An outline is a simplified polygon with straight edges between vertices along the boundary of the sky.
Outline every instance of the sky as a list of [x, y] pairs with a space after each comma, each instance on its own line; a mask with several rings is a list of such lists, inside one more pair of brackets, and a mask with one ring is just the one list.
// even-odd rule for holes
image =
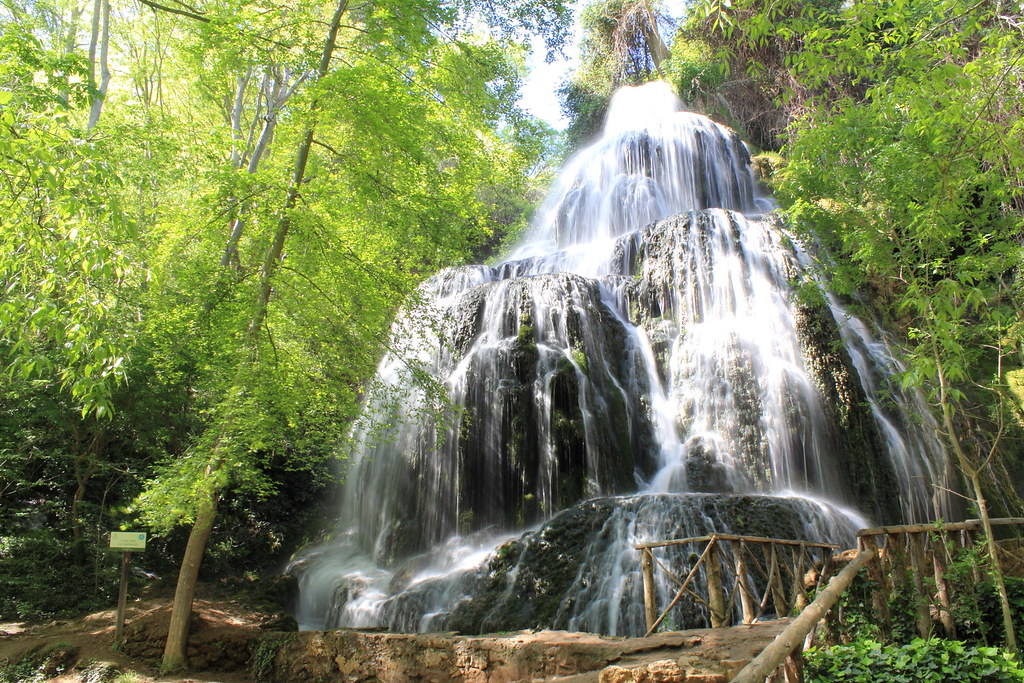
[[570, 41], [565, 50], [565, 54], [551, 63], [544, 62], [545, 50], [542, 39], [534, 38], [531, 53], [527, 63], [530, 70], [523, 87], [520, 102], [521, 106], [529, 112], [548, 123], [557, 130], [564, 130], [568, 123], [561, 111], [561, 107], [557, 91], [578, 63], [579, 41], [579, 9], [582, 5], [578, 4], [575, 13], [575, 18]]

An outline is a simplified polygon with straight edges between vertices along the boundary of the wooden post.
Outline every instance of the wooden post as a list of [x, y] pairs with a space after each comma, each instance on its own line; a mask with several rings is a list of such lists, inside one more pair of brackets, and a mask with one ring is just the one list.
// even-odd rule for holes
[[646, 624], [648, 631], [653, 631], [657, 617], [655, 586], [653, 572], [653, 557], [651, 548], [644, 548], [642, 551], [642, 563], [644, 598], [644, 604]]
[[804, 679], [803, 674], [803, 664], [802, 651], [798, 649], [791, 653], [785, 660], [782, 667], [783, 673], [783, 680], [787, 683], [803, 683]]
[[738, 545], [734, 544], [734, 562], [737, 585], [741, 606], [743, 624], [750, 624], [754, 622], [755, 614], [753, 596], [750, 591], [748, 583], [748, 572], [744, 555], [746, 550], [746, 546], [744, 542], [739, 542]]
[[762, 683], [801, 644], [805, 636], [832, 607], [849, 585], [858, 572], [872, 557], [872, 551], [862, 549], [858, 554], [840, 573], [833, 577], [826, 588], [820, 592], [814, 601], [797, 617], [753, 660], [733, 678], [733, 683]]
[[888, 586], [879, 556], [880, 555], [878, 547], [873, 536], [868, 535], [860, 537], [863, 549], [870, 552], [871, 556], [867, 566], [870, 578], [875, 583], [876, 587], [872, 594], [873, 609], [879, 618], [879, 626], [882, 634], [888, 634], [889, 630], [890, 618], [888, 603]]
[[920, 533], [909, 533], [907, 535], [911, 565], [916, 613], [916, 621], [917, 631], [920, 637], [925, 638], [929, 636], [932, 624], [929, 607], [932, 599], [930, 592], [926, 590], [924, 581], [925, 561], [923, 539]]
[[793, 550], [794, 559], [793, 566], [793, 586], [791, 603], [796, 610], [803, 610], [807, 603], [807, 595], [804, 585], [805, 563], [805, 549], [802, 545]]
[[721, 565], [715, 537], [709, 541], [706, 573], [708, 592], [708, 603], [712, 628], [717, 628], [729, 625], [728, 615], [726, 611], [725, 599], [723, 590]]
[[956, 631], [954, 622], [952, 617], [948, 586], [944, 576], [944, 562], [940, 554], [944, 552], [944, 544], [940, 543], [938, 547], [933, 547], [932, 555], [934, 575], [939, 605], [939, 616], [947, 637], [952, 639], [956, 639]]
[[661, 614], [650, 628], [649, 628], [644, 637], [650, 636], [657, 627], [665, 618], [682, 597], [685, 593], [687, 588], [697, 575], [699, 567], [703, 563], [712, 547], [715, 537], [712, 536], [708, 539], [711, 541], [693, 566], [666, 609]]
[[123, 644], [127, 597], [128, 579], [128, 571], [131, 552], [122, 552], [122, 560], [120, 576], [120, 582], [116, 618], [115, 634], [113, 644], [113, 650], [119, 650]]
[[778, 557], [778, 551], [775, 543], [771, 544], [771, 562], [772, 566], [775, 570], [773, 579], [770, 587], [777, 617], [782, 618], [788, 616], [789, 610], [785, 593], [782, 563]]

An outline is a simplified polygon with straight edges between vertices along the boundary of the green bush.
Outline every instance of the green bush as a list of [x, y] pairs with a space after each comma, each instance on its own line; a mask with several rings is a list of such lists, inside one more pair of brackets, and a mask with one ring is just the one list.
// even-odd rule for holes
[[908, 683], [926, 682], [945, 683], [951, 681], [983, 681], [987, 682], [1024, 681], [1024, 670], [1011, 654], [993, 647], [972, 647], [962, 642], [939, 639], [918, 639], [904, 645], [884, 645], [873, 639], [864, 639], [826, 649], [810, 648], [805, 653], [805, 680], [809, 683], [850, 681]]
[[58, 530], [43, 528], [23, 532], [13, 536], [0, 536], [0, 618], [33, 621], [56, 617], [64, 617], [114, 606], [118, 583], [117, 557], [92, 548], [89, 553], [76, 560], [72, 540]]

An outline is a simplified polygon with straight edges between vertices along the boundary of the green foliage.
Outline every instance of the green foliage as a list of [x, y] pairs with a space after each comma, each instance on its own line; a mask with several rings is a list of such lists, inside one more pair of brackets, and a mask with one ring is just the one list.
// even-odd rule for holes
[[[129, 256], [134, 230], [115, 197], [122, 180], [110, 164], [69, 125], [69, 113], [55, 84], [64, 73], [57, 70], [81, 65], [58, 60], [44, 50], [36, 39], [15, 26], [0, 26], [0, 53], [12, 59], [0, 72], [0, 81], [13, 90], [0, 92], [0, 176], [5, 184], [0, 215], [0, 289], [4, 294], [0, 309], [0, 363], [9, 378], [52, 382], [74, 399], [84, 416], [111, 417], [113, 391], [124, 378], [124, 365], [131, 343], [132, 292], [147, 276]], [[41, 85], [33, 69], [43, 69]]]
[[76, 661], [79, 649], [64, 642], [57, 642], [32, 648], [18, 660], [13, 662], [0, 662], [0, 683], [41, 683], [61, 675], [68, 671]]
[[291, 633], [282, 635], [271, 635], [263, 637], [257, 641], [250, 658], [249, 668], [254, 680], [258, 682], [271, 681], [275, 680], [274, 675], [274, 661], [281, 648], [297, 640], [297, 634]]
[[72, 555], [72, 540], [65, 535], [47, 528], [0, 537], [0, 584], [5, 588], [0, 595], [0, 617], [7, 619], [36, 621], [50, 618], [71, 616], [81, 610], [96, 610], [108, 608], [115, 602], [118, 583], [117, 555], [98, 550], [81, 565], [68, 562]]
[[[996, 645], [1005, 644], [1006, 637], [999, 606], [997, 588], [986, 570], [988, 563], [984, 546], [977, 546], [960, 552], [946, 570], [947, 580], [956, 588], [951, 595], [950, 613], [954, 620], [958, 637], [968, 642]], [[1007, 576], [1005, 581], [1015, 629], [1019, 632], [1024, 626], [1024, 579]]]
[[[770, 178], [796, 232], [827, 255], [820, 264], [834, 290], [842, 294], [869, 292], [872, 303], [903, 336], [907, 365], [903, 385], [922, 387], [942, 409], [947, 440], [965, 473], [985, 462], [989, 484], [1004, 510], [1014, 511], [1016, 495], [1007, 484], [1021, 436], [1015, 426], [1020, 407], [1007, 392], [1005, 372], [1024, 366], [1024, 329], [1018, 312], [1024, 308], [1020, 264], [1024, 258], [1020, 237], [1024, 223], [1024, 144], [1024, 54], [1021, 49], [1021, 8], [963, 1], [816, 3], [706, 0], [693, 6], [685, 34], [706, 43], [730, 65], [730, 86], [720, 91], [751, 137], [762, 146], [773, 147], [784, 141], [786, 162]], [[967, 422], [981, 440], [958, 439]]]
[[[936, 597], [930, 600], [916, 591], [911, 567], [905, 566], [901, 572], [890, 575], [887, 590], [888, 621], [882, 623], [874, 602], [878, 587], [871, 579], [867, 570], [862, 570], [841, 597], [836, 608], [828, 620], [823, 642], [838, 644], [868, 639], [893, 644], [906, 644], [918, 637], [916, 618], [922, 602], [933, 619], [945, 610]], [[945, 548], [946, 564], [944, 575], [950, 602], [948, 612], [953, 621], [957, 635], [966, 645], [1003, 647], [1006, 643], [996, 588], [990, 574], [990, 565], [984, 543], [964, 549], [951, 541]], [[1024, 628], [1024, 578], [1005, 577], [1015, 628]], [[937, 592], [929, 561], [929, 572], [921, 578], [923, 588], [929, 595], [936, 596]], [[938, 635], [942, 628], [934, 621], [932, 634]], [[942, 543], [937, 534], [933, 541]]]
[[[220, 518], [204, 568], [208, 576], [270, 567], [314, 533], [312, 521], [339, 475], [346, 432], [386, 344], [393, 313], [426, 275], [443, 266], [492, 253], [526, 223], [536, 171], [558, 150], [550, 130], [517, 109], [527, 34], [540, 32], [548, 49], [558, 49], [567, 34], [569, 9], [561, 0], [527, 0], [506, 4], [405, 0], [385, 6], [348, 8], [327, 73], [317, 77], [327, 21], [336, 5], [312, 0], [271, 8], [236, 2], [208, 2], [181, 15], [134, 6], [116, 7], [111, 23], [113, 78], [97, 127], [85, 130], [97, 64], [86, 54], [92, 7], [15, 1], [5, 5], [0, 33], [0, 204], [0, 450], [0, 593], [5, 614], [36, 618], [109, 600], [108, 563], [95, 553], [110, 529], [142, 527], [159, 534], [137, 561], [171, 576], [185, 539], [179, 525], [193, 519], [198, 502], [216, 491]], [[265, 262], [283, 213], [297, 150], [310, 129], [316, 133], [281, 257], [270, 261], [268, 312], [251, 331]]]
[[671, 83], [681, 99], [691, 107], [707, 112], [712, 111], [715, 107], [712, 102], [713, 96], [725, 82], [728, 72], [724, 63], [716, 58], [709, 45], [699, 40], [689, 39], [684, 35], [678, 35], [671, 45], [670, 56], [664, 67], [666, 79]]
[[[777, 176], [777, 188], [787, 203], [790, 220], [804, 236], [823, 245], [834, 259], [825, 265], [835, 289], [848, 292], [868, 289], [905, 335], [908, 365], [902, 383], [925, 388], [950, 419], [967, 419], [991, 438], [966, 444], [947, 425], [947, 438], [965, 470], [984, 462], [1001, 468], [1000, 460], [987, 459], [988, 452], [1009, 452], [999, 424], [1005, 421], [1003, 371], [1021, 364], [1024, 332], [1018, 315], [1023, 303], [1019, 265], [1024, 257], [1019, 237], [1024, 226], [1024, 151], [1021, 145], [1024, 80], [1019, 35], [1011, 18], [996, 16], [989, 5], [949, 2], [857, 4], [843, 10], [841, 26], [821, 25], [812, 33], [817, 39], [789, 58], [798, 77], [809, 86], [823, 90], [817, 106], [793, 124], [785, 166]], [[835, 97], [837, 78], [851, 82], [863, 95]], [[990, 475], [995, 486], [1005, 488], [1005, 477]]]
[[907, 682], [932, 681], [937, 683], [949, 681], [1024, 681], [1024, 670], [1013, 655], [995, 648], [969, 646], [959, 641], [915, 639], [904, 645], [884, 645], [873, 639], [863, 639], [826, 649], [810, 648], [804, 652], [806, 665], [804, 673], [808, 682], [867, 681]]
[[570, 120], [565, 136], [568, 148], [572, 150], [579, 147], [599, 132], [612, 94], [619, 86], [641, 84], [665, 73], [661, 63], [667, 55], [660, 54], [666, 49], [660, 37], [661, 25], [666, 23], [661, 14], [659, 4], [640, 0], [599, 0], [587, 4], [581, 15], [580, 66], [559, 91], [563, 111]]

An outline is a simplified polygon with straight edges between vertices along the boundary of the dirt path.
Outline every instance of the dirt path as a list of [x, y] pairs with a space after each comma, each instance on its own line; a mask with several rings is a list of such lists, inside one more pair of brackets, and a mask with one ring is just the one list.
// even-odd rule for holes
[[[52, 660], [48, 666], [44, 663], [41, 668], [48, 676], [40, 680], [68, 682], [86, 680], [104, 681], [113, 679], [117, 672], [136, 674], [134, 683], [167, 682], [204, 682], [239, 683], [252, 680], [246, 673], [197, 672], [185, 677], [163, 677], [158, 674], [159, 652], [156, 656], [138, 655], [130, 643], [128, 652], [116, 652], [112, 649], [115, 621], [115, 609], [94, 613], [75, 620], [60, 620], [42, 624], [0, 623], [0, 667], [18, 662], [34, 651], [42, 658]], [[259, 631], [267, 616], [240, 607], [228, 601], [197, 600], [195, 620], [203, 626], [236, 631], [247, 635]], [[142, 631], [149, 635], [159, 629], [160, 621], [166, 633], [167, 598], [129, 601], [126, 634], [137, 639]]]
[[[529, 631], [481, 636], [460, 636], [453, 634], [402, 634], [350, 631], [289, 633], [275, 630], [274, 618], [225, 600], [196, 600], [189, 646], [190, 663], [199, 670], [186, 676], [161, 677], [157, 669], [169, 618], [167, 598], [136, 600], [129, 605], [124, 651], [112, 651], [115, 613], [112, 609], [80, 618], [38, 625], [0, 624], [0, 681], [18, 680], [102, 683], [117, 680], [121, 683], [242, 683], [254, 680], [248, 669], [261, 645], [272, 644], [262, 672], [265, 680], [286, 681], [338, 680], [343, 681], [460, 681], [496, 683], [530, 680], [618, 683], [683, 680], [724, 683], [771, 641], [787, 622], [779, 621], [729, 628], [660, 633], [647, 638], [616, 638], [552, 631]], [[12, 671], [11, 667], [30, 655], [34, 656], [33, 666]]]

